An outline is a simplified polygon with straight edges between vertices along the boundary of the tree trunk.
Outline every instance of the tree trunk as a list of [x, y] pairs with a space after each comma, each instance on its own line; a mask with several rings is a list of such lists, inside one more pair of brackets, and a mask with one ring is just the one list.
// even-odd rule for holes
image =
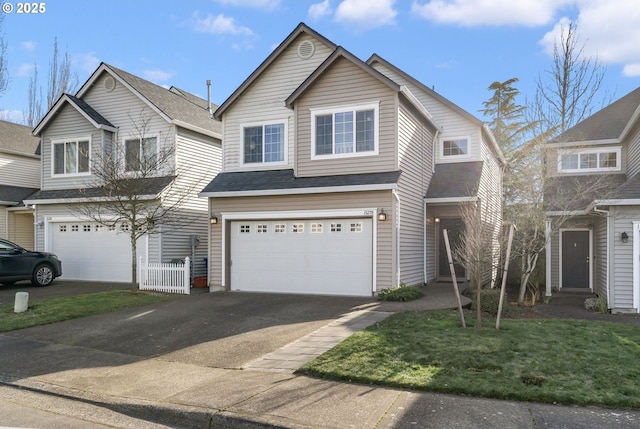
[[136, 238], [135, 231], [131, 231], [131, 243], [132, 257], [132, 261], [131, 268], [132, 266], [131, 277], [131, 293], [136, 294], [139, 290], [137, 278], [137, 242]]
[[477, 292], [476, 296], [477, 312], [477, 324], [476, 328], [479, 329], [483, 328], [482, 327], [481, 302], [481, 283], [480, 279], [476, 279], [476, 288]]

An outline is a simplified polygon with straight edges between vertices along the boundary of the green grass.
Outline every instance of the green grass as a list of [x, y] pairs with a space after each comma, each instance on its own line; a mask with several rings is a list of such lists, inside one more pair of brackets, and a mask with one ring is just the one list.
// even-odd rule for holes
[[[502, 320], [500, 332], [493, 329], [474, 330], [472, 316], [467, 319], [467, 330], [460, 327], [458, 314], [454, 311], [399, 313], [382, 322], [356, 334], [302, 368], [300, 372], [324, 378], [418, 390], [523, 401], [632, 408], [640, 408], [640, 329], [634, 325], [625, 325], [606, 322], [548, 319], [522, 319]], [[489, 326], [493, 321], [485, 320], [484, 326]]]
[[0, 306], [0, 332], [5, 332], [40, 325], [58, 322], [71, 319], [111, 312], [127, 308], [140, 306], [179, 298], [182, 296], [145, 291], [134, 294], [126, 290], [118, 290], [91, 294], [86, 294], [57, 298], [46, 299], [30, 302], [28, 311], [21, 313], [14, 313], [14, 304]]

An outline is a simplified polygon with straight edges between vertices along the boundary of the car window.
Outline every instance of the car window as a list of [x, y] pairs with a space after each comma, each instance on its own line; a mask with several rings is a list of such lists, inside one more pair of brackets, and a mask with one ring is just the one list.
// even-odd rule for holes
[[0, 241], [0, 252], [7, 253], [15, 249], [15, 247], [8, 243]]

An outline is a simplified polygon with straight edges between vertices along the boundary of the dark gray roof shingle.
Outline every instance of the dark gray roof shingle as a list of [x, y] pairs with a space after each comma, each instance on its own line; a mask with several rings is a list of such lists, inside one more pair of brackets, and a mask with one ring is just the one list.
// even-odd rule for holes
[[73, 102], [77, 107], [83, 111], [99, 125], [104, 125], [115, 128], [116, 127], [94, 109], [87, 103], [83, 100], [79, 98], [69, 94], [67, 96], [71, 102]]
[[469, 162], [438, 164], [435, 165], [435, 170], [425, 197], [429, 199], [442, 198], [460, 198], [473, 196], [477, 196], [483, 165], [483, 161], [477, 161], [473, 162]]
[[[92, 187], [94, 188], [71, 189], [49, 190], [41, 190], [25, 199], [29, 201], [60, 200], [94, 198], [109, 197], [109, 191], [103, 187]], [[130, 180], [129, 189], [135, 189], [135, 193], [140, 196], [148, 195], [153, 196], [158, 194], [170, 184], [175, 178], [175, 176], [158, 177], [142, 179], [134, 179]]]
[[309, 177], [295, 177], [292, 169], [281, 170], [237, 172], [219, 173], [204, 189], [201, 193], [221, 192], [263, 191], [274, 190], [284, 190], [310, 188], [351, 186], [396, 184], [402, 172], [397, 171], [377, 173], [340, 175]]
[[603, 175], [592, 175], [568, 176], [548, 178], [545, 184], [544, 200], [544, 210], [549, 211], [577, 211], [586, 209], [594, 200], [625, 199], [636, 198], [640, 189], [640, 181], [635, 179], [625, 184], [626, 176], [622, 174]]
[[7, 203], [11, 205], [16, 205], [29, 196], [35, 193], [39, 189], [5, 185], [0, 185], [0, 204], [4, 204]]
[[551, 141], [552, 143], [563, 142], [570, 142], [593, 141], [614, 139], [619, 139], [636, 111], [640, 105], [640, 88], [638, 88], [569, 129], [559, 136]]

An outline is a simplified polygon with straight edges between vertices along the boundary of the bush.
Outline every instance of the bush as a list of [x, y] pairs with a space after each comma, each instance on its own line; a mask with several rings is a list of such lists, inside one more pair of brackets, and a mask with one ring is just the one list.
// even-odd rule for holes
[[[496, 316], [498, 311], [500, 296], [500, 288], [495, 288], [493, 289], [483, 289], [481, 292], [481, 311], [487, 313], [491, 315]], [[471, 308], [472, 310], [476, 310], [477, 307], [476, 302], [476, 292], [475, 290], [471, 292], [471, 301], [472, 299]], [[508, 305], [507, 300], [505, 295], [505, 299], [503, 303], [503, 314], [506, 314], [508, 310]]]
[[385, 289], [378, 293], [378, 300], [389, 301], [393, 301], [404, 302], [414, 300], [424, 296], [424, 293], [417, 287], [411, 286], [407, 286], [403, 284], [398, 287]]

